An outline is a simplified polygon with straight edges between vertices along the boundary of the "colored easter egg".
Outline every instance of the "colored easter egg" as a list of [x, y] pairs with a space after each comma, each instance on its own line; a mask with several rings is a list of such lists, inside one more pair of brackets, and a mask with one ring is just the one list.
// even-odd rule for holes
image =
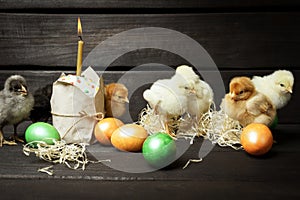
[[25, 139], [27, 143], [35, 141], [41, 141], [45, 142], [50, 145], [54, 144], [54, 141], [52, 140], [61, 140], [60, 135], [56, 128], [50, 124], [43, 122], [37, 122], [32, 124], [26, 129], [25, 134]]
[[258, 156], [267, 153], [271, 148], [273, 144], [273, 138], [272, 133], [268, 127], [267, 125], [256, 123], [252, 123], [243, 128], [241, 135], [241, 139], [240, 140], [243, 147], [246, 152], [252, 155]]
[[273, 129], [277, 127], [276, 126], [278, 125], [278, 116], [276, 115], [273, 121], [269, 127], [271, 128], [269, 129]]
[[174, 161], [176, 156], [176, 146], [175, 142], [169, 134], [159, 132], [148, 137], [145, 141], [142, 149], [143, 155], [146, 161], [151, 165], [155, 167], [162, 167], [166, 166]]
[[94, 132], [95, 138], [102, 144], [107, 145], [111, 145], [111, 137], [114, 131], [121, 126], [125, 125], [124, 124], [122, 121], [116, 118], [108, 117], [110, 118], [105, 118], [98, 122], [95, 127]]
[[126, 151], [135, 152], [141, 151], [143, 143], [147, 137], [148, 135], [147, 131], [141, 126], [136, 124], [125, 124], [114, 131], [111, 137], [111, 142], [114, 147], [122, 151]]

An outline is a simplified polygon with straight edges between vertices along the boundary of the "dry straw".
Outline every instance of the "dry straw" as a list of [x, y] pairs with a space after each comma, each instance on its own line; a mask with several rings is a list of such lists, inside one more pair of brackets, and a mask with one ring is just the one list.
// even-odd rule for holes
[[167, 124], [168, 128], [166, 129], [164, 120], [166, 120], [165, 116], [162, 116], [157, 113], [148, 105], [144, 108], [140, 114], [139, 123], [151, 134], [158, 132], [168, 132], [176, 136], [176, 138], [182, 138], [190, 139], [192, 144], [195, 136], [201, 136], [206, 139], [208, 139], [214, 143], [218, 144], [220, 146], [224, 147], [228, 146], [234, 149], [238, 150], [242, 148], [240, 142], [240, 136], [242, 128], [238, 121], [232, 119], [225, 114], [223, 110], [217, 111], [214, 103], [212, 103], [208, 111], [202, 115], [200, 119], [193, 117], [188, 114], [183, 115], [177, 119], [168, 120]]
[[[65, 164], [68, 168], [73, 169], [80, 169], [85, 170], [86, 165], [91, 162], [91, 163], [95, 163], [107, 161], [110, 162], [110, 160], [106, 160], [92, 161], [88, 159], [86, 152], [86, 144], [80, 143], [79, 144], [75, 143], [68, 144], [62, 140], [61, 141], [53, 140], [54, 144], [50, 145], [45, 142], [41, 141], [33, 141], [24, 145], [23, 150], [24, 154], [28, 156], [32, 153], [35, 153], [36, 156], [43, 160], [57, 164], [57, 163], [61, 164]], [[37, 171], [48, 173], [49, 175], [53, 175], [52, 166], [40, 169]]]

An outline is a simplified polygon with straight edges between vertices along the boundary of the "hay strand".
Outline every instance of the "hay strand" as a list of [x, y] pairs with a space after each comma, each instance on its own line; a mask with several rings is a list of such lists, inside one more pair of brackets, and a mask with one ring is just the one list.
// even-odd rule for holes
[[[217, 111], [213, 101], [209, 110], [205, 113], [198, 119], [192, 116], [187, 113], [177, 119], [168, 120], [168, 125], [174, 135], [176, 135], [176, 138], [181, 138], [190, 139], [192, 144], [196, 136], [200, 136], [211, 141], [216, 144], [222, 147], [230, 147], [236, 150], [241, 149], [240, 138], [242, 127], [238, 121], [232, 119], [225, 114], [223, 110]], [[157, 114], [148, 104], [147, 107], [143, 109], [140, 115], [139, 123], [148, 131], [150, 135], [157, 132], [166, 131], [164, 124], [167, 117]]]
[[[35, 155], [41, 159], [55, 164], [59, 163], [60, 164], [65, 164], [68, 168], [73, 169], [80, 169], [85, 170], [86, 165], [89, 163], [110, 162], [110, 160], [104, 160], [92, 161], [88, 159], [86, 152], [86, 144], [80, 143], [79, 144], [75, 143], [68, 144], [62, 140], [61, 141], [53, 140], [54, 144], [50, 145], [45, 142], [41, 141], [33, 141], [24, 145], [23, 149], [23, 153], [28, 157], [31, 153], [35, 153]], [[46, 173], [53, 176], [53, 171], [51, 171], [51, 165], [50, 167], [42, 168], [37, 171]]]

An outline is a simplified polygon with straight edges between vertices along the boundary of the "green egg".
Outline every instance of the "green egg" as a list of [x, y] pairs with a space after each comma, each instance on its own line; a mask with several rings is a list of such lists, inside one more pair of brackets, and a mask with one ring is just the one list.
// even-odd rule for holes
[[164, 167], [170, 164], [175, 160], [176, 156], [176, 144], [174, 140], [168, 134], [159, 132], [150, 136], [145, 140], [143, 144], [142, 151], [144, 157], [147, 162], [151, 165], [159, 168]]
[[[27, 143], [35, 141], [41, 141], [45, 142], [50, 145], [54, 144], [53, 139], [56, 140], [61, 140], [60, 135], [56, 128], [53, 126], [47, 123], [43, 122], [37, 122], [32, 124], [26, 129], [25, 134], [25, 139]], [[32, 145], [35, 146], [35, 144]]]
[[271, 129], [277, 128], [276, 127], [278, 124], [278, 116], [276, 115], [272, 123], [269, 127]]

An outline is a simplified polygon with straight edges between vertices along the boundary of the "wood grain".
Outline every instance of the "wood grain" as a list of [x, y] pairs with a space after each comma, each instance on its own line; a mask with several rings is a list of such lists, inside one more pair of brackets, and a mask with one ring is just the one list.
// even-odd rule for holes
[[273, 6], [282, 8], [286, 6], [292, 7], [293, 6], [298, 6], [300, 5], [299, 1], [293, 0], [284, 0], [286, 1], [278, 0], [273, 1], [263, 0], [254, 0], [245, 2], [241, 1], [230, 0], [226, 1], [220, 0], [216, 0], [212, 1], [208, 0], [152, 0], [145, 1], [133, 0], [74, 0], [53, 1], [49, 0], [45, 1], [19, 0], [1, 0], [0, 5], [2, 9], [19, 9], [32, 8], [36, 9], [45, 8], [50, 9], [81, 8], [88, 8], [92, 9], [97, 8], [235, 8], [268, 7], [266, 8], [275, 7]]
[[[277, 182], [233, 181], [229, 180], [223, 181], [195, 181], [179, 180], [171, 182], [162, 180], [163, 181], [109, 181], [63, 180], [41, 179], [37, 180], [27, 179], [23, 179], [18, 181], [8, 179], [0, 180], [0, 182], [3, 186], [0, 191], [3, 191], [3, 198], [18, 199], [20, 195], [12, 191], [11, 185], [13, 185], [17, 188], [23, 188], [27, 193], [21, 197], [24, 199], [35, 199], [39, 198], [50, 199], [55, 199], [59, 193], [60, 198], [67, 199], [82, 199], [87, 197], [90, 199], [97, 199], [100, 197], [106, 199], [139, 199], [150, 200], [154, 197], [159, 197], [163, 199], [170, 198], [170, 193], [172, 193], [172, 200], [193, 199], [199, 199], [199, 197], [208, 197], [205, 199], [222, 199], [226, 198], [231, 199], [239, 199], [244, 195], [243, 199], [250, 199], [263, 200], [267, 197], [273, 200], [279, 200], [284, 198], [295, 199], [299, 199], [300, 197], [296, 187], [300, 185], [295, 182], [287, 182], [275, 181]], [[266, 191], [274, 189], [272, 188], [281, 188], [278, 190], [274, 190], [266, 195]], [[118, 192], [115, 192], [115, 188], [118, 188]], [[6, 193], [5, 191], [10, 191], [10, 194]], [[101, 189], [101, 192], [94, 192]], [[182, 173], [186, 173], [186, 171], [182, 171]], [[249, 192], [249, 188], [251, 188], [251, 192]]]
[[[198, 153], [202, 143], [202, 138], [196, 138], [195, 141], [183, 155], [169, 167], [149, 173], [128, 173], [110, 168], [103, 163], [89, 163], [85, 170], [72, 170], [61, 164], [53, 165], [54, 175], [50, 176], [44, 173], [37, 172], [37, 169], [51, 165], [32, 154], [28, 157], [22, 154], [22, 145], [14, 146], [5, 146], [0, 149], [0, 191], [3, 199], [16, 199], [20, 198], [20, 193], [15, 192], [16, 188], [23, 188], [22, 199], [54, 199], [59, 194], [60, 198], [69, 199], [87, 198], [94, 199], [104, 198], [111, 199], [152, 199], [156, 197], [169, 198], [172, 192], [172, 199], [197, 199], [205, 197], [209, 199], [222, 199], [226, 198], [235, 199], [255, 199], [278, 199], [286, 198], [293, 199], [299, 199], [299, 158], [300, 149], [299, 145], [300, 139], [297, 126], [287, 125], [289, 126], [279, 126], [273, 133], [277, 142], [268, 154], [262, 157], [253, 157], [248, 155], [243, 151], [236, 151], [230, 148], [215, 146], [211, 152], [199, 163], [192, 163], [185, 169], [181, 169], [190, 158], [198, 158]], [[119, 159], [129, 157], [129, 153], [124, 152]], [[110, 152], [104, 150], [103, 155], [110, 157]], [[102, 147], [111, 150], [114, 147]], [[89, 160], [93, 158], [88, 152]]]
[[[120, 32], [135, 28], [148, 27], [161, 27], [181, 32], [196, 41], [204, 47], [219, 67], [224, 68], [258, 68], [296, 68], [300, 66], [298, 55], [300, 51], [300, 12], [280, 12], [260, 13], [213, 13], [191, 14], [52, 14], [0, 13], [0, 46], [1, 50], [0, 59], [0, 69], [7, 69], [11, 66], [27, 66], [31, 65], [49, 67], [69, 67], [73, 69], [76, 63], [77, 39], [77, 17], [80, 16], [83, 24], [83, 38], [85, 42], [84, 58], [100, 43]], [[153, 49], [148, 49], [130, 53], [121, 57], [112, 64], [116, 66], [130, 67], [145, 62], [163, 62], [168, 65], [175, 66], [183, 62], [179, 56]], [[134, 44], [144, 39], [141, 35], [137, 35], [131, 39], [130, 43]], [[168, 42], [172, 41], [172, 36]], [[114, 45], [118, 48], [118, 44]]]

